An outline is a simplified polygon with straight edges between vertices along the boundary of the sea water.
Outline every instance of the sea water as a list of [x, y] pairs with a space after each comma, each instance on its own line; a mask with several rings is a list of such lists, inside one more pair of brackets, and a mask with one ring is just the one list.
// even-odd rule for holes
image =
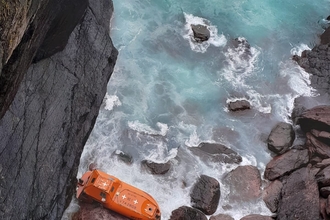
[[[86, 171], [89, 164], [93, 162], [104, 171], [151, 194], [159, 203], [162, 213], [162, 219], [169, 219], [172, 211], [183, 205], [191, 206], [189, 194], [192, 186], [200, 174], [204, 174], [215, 178], [221, 183], [221, 198], [216, 214], [221, 213], [229, 214], [237, 220], [248, 214], [272, 215], [262, 200], [246, 203], [229, 203], [227, 197], [229, 189], [222, 180], [226, 174], [237, 166], [203, 161], [191, 154], [188, 148], [197, 147], [200, 142], [220, 143], [239, 153], [243, 158], [241, 165], [252, 165], [258, 167], [262, 176], [271, 155], [267, 149], [266, 140], [273, 126], [280, 121], [291, 123], [290, 115], [294, 105], [294, 98], [301, 96], [318, 96], [317, 92], [310, 85], [309, 75], [291, 59], [294, 54], [300, 55], [303, 50], [311, 48], [319, 42], [319, 37], [327, 23], [325, 19], [329, 14], [330, 0], [311, 1], [307, 0], [182, 0], [113, 0], [115, 9], [111, 23], [111, 37], [119, 53], [114, 72], [110, 80], [107, 93], [94, 129], [85, 147], [81, 160], [78, 177]], [[166, 175], [152, 175], [140, 165], [144, 159], [162, 163], [170, 160], [172, 167]], [[197, 43], [192, 38], [191, 24], [201, 24], [207, 26], [210, 31], [210, 38], [207, 42]], [[252, 109], [241, 113], [228, 112], [228, 102], [245, 99], [251, 103]], [[122, 153], [132, 156], [132, 164], [125, 163], [114, 155]], [[244, 43], [237, 47], [233, 47], [233, 38]], [[70, 210], [77, 208], [77, 202], [73, 199]], [[68, 219], [70, 215], [66, 213], [63, 218]]]

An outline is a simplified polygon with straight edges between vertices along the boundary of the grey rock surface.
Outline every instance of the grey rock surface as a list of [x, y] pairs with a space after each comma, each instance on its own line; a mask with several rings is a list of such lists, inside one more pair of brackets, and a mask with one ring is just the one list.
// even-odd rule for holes
[[[60, 219], [65, 208], [69, 203], [75, 188], [76, 176], [81, 153], [95, 122], [101, 104], [106, 91], [107, 83], [113, 70], [118, 52], [113, 46], [109, 34], [109, 23], [113, 9], [111, 0], [90, 0], [89, 4], [84, 13], [82, 22], [76, 26], [68, 39], [68, 43], [63, 51], [57, 53], [30, 66], [18, 87], [18, 91], [8, 110], [0, 121], [0, 219]], [[106, 18], [106, 22], [101, 23], [98, 21]], [[101, 15], [99, 8], [103, 8]], [[16, 65], [20, 65], [19, 61]]]
[[295, 138], [295, 133], [291, 124], [283, 122], [280, 122], [273, 128], [268, 138], [268, 149], [276, 153], [281, 154], [288, 150], [292, 145]]

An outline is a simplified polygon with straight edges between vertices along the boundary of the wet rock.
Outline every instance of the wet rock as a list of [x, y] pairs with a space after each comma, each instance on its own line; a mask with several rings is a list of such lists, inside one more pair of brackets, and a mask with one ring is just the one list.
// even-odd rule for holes
[[284, 122], [280, 122], [273, 128], [268, 138], [268, 149], [278, 154], [281, 154], [288, 150], [292, 145], [293, 142], [295, 138], [295, 133], [293, 129], [292, 125]]
[[319, 195], [317, 183], [314, 177], [314, 173], [311, 172], [310, 168], [305, 167], [295, 171], [286, 178], [283, 183], [282, 194], [282, 199], [280, 200], [277, 215], [277, 219], [285, 220], [300, 219], [319, 219]]
[[283, 185], [281, 181], [277, 180], [276, 180], [272, 182], [264, 189], [263, 194], [263, 200], [270, 211], [274, 213], [276, 212], [278, 208], [278, 204], [280, 200], [281, 196], [281, 192]]
[[194, 154], [200, 157], [205, 161], [210, 160], [214, 162], [235, 163], [239, 164], [238, 163], [242, 162], [242, 157], [237, 154], [236, 152], [225, 146], [221, 144], [215, 143], [202, 143], [197, 147], [188, 148], [194, 153]]
[[278, 178], [288, 174], [302, 167], [307, 165], [309, 161], [308, 153], [308, 149], [302, 150], [300, 150], [292, 149], [281, 155], [274, 157], [267, 165], [265, 170], [264, 177], [269, 180], [274, 180]]
[[314, 167], [323, 169], [324, 168], [330, 165], [330, 158], [326, 158], [328, 159], [325, 159], [318, 163], [314, 165]]
[[320, 187], [323, 187], [330, 186], [330, 166], [327, 167], [318, 172], [315, 177]]
[[170, 170], [171, 166], [171, 165], [170, 161], [169, 161], [165, 163], [156, 163], [151, 161], [145, 160], [141, 162], [143, 163], [142, 164], [147, 167], [152, 174], [160, 175], [161, 174], [165, 174]]
[[207, 41], [210, 37], [210, 32], [207, 27], [208, 26], [203, 25], [199, 25], [200, 24], [196, 25], [191, 25], [192, 30], [194, 35], [194, 39], [198, 42], [200, 42]]
[[298, 121], [300, 125], [302, 130], [307, 133], [307, 132], [313, 130], [311, 129], [315, 129], [321, 131], [330, 132], [330, 106], [327, 106], [323, 105], [321, 106], [317, 106], [313, 108], [307, 110], [303, 112]]
[[221, 193], [220, 190], [220, 185], [218, 181], [214, 178], [205, 175], [201, 175], [197, 182], [194, 185], [190, 194], [192, 206], [200, 210], [207, 215], [211, 215], [212, 214], [216, 211], [218, 206]]
[[211, 220], [233, 220], [235, 219], [230, 216], [231, 215], [221, 214], [217, 214], [219, 215], [212, 216], [208, 219]]
[[[61, 219], [64, 210], [70, 202], [75, 190], [76, 178], [80, 157], [84, 146], [94, 125], [107, 88], [107, 83], [113, 70], [118, 52], [114, 47], [109, 36], [109, 22], [113, 10], [111, 1], [103, 0], [89, 2], [82, 14], [82, 18], [69, 36], [67, 45], [62, 51], [29, 66], [37, 49], [41, 43], [39, 37], [43, 38], [48, 31], [40, 27], [51, 21], [50, 16], [56, 17], [57, 12], [70, 4], [82, 7], [85, 1], [71, 0], [66, 1], [60, 0], [39, 1], [31, 0], [31, 7], [39, 7], [38, 13], [30, 24], [23, 37], [6, 66], [0, 75], [6, 77], [12, 74], [22, 74], [20, 79], [13, 84], [0, 79], [0, 84], [4, 83], [12, 89], [18, 89], [15, 98], [0, 121], [0, 160], [3, 168], [0, 173], [0, 219]], [[64, 24], [59, 24], [51, 30], [61, 32]], [[107, 18], [105, 23], [98, 22], [98, 17]], [[81, 10], [77, 8], [69, 12], [73, 14]], [[97, 7], [103, 7], [102, 13], [98, 13]], [[25, 1], [13, 1], [17, 3]], [[0, 103], [0, 108], [4, 106]]]
[[231, 171], [225, 176], [224, 181], [224, 182], [229, 186], [230, 192], [228, 196], [230, 201], [253, 201], [259, 198], [261, 194], [261, 178], [260, 173], [257, 167], [251, 166], [240, 166], [235, 169]]
[[90, 203], [80, 203], [80, 208], [78, 212], [74, 213], [73, 217], [72, 215], [72, 220], [128, 220], [130, 219], [110, 210], [103, 208], [100, 204], [96, 203], [88, 204]]
[[251, 214], [249, 215], [244, 217], [239, 220], [273, 220], [273, 218], [269, 216], [260, 215], [258, 214]]
[[177, 209], [173, 211], [172, 210], [171, 216], [169, 220], [186, 220], [190, 219], [197, 220], [207, 220], [207, 218], [202, 212], [197, 209], [192, 208], [187, 206], [182, 206]]
[[250, 102], [249, 102], [246, 100], [237, 100], [239, 101], [231, 102], [229, 103], [228, 108], [231, 111], [240, 111], [244, 110], [251, 109], [251, 107]]

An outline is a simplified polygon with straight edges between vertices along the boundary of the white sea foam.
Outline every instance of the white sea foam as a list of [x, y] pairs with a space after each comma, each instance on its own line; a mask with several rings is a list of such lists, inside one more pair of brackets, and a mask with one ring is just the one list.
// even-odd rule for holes
[[169, 125], [158, 122], [156, 124], [159, 129], [160, 130], [156, 130], [152, 128], [146, 124], [141, 123], [138, 121], [130, 121], [129, 120], [128, 125], [131, 129], [141, 133], [149, 134], [150, 135], [157, 135], [166, 136], [168, 130], [168, 126]]
[[105, 101], [105, 107], [104, 107], [105, 109], [110, 111], [116, 106], [121, 106], [122, 104], [119, 99], [116, 95], [112, 95], [110, 96], [107, 92], [106, 95], [104, 99]]
[[305, 50], [311, 50], [311, 49], [308, 45], [301, 43], [303, 44], [301, 44], [297, 46], [292, 48], [290, 51], [292, 55], [296, 55], [301, 56], [302, 52]]
[[245, 80], [252, 75], [255, 70], [256, 63], [257, 63], [260, 52], [261, 51], [254, 47], [249, 47], [245, 38], [241, 37], [237, 39], [240, 42], [236, 48], [229, 47], [224, 54], [226, 58], [226, 65], [220, 73], [222, 77], [223, 77], [232, 84], [235, 88], [240, 88], [245, 87], [249, 88], [250, 86], [246, 84]]
[[[211, 22], [206, 19], [189, 14], [184, 13], [184, 16], [186, 21], [185, 28], [185, 32], [183, 36], [183, 38], [189, 41], [190, 46], [192, 50], [196, 52], [205, 53], [210, 45], [212, 45], [216, 47], [220, 47], [226, 45], [227, 41], [227, 40], [223, 34], [218, 35], [218, 31], [217, 27], [212, 25]], [[207, 27], [207, 28], [210, 32], [210, 38], [206, 41], [199, 43], [194, 40], [193, 33], [191, 26], [192, 25], [203, 25]]]

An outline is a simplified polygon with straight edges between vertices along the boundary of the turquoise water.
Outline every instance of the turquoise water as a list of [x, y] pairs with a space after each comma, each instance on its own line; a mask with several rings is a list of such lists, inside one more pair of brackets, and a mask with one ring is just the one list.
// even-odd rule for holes
[[[192, 156], [188, 149], [204, 141], [221, 143], [236, 151], [244, 158], [242, 165], [250, 164], [258, 167], [262, 174], [271, 156], [267, 149], [265, 141], [272, 127], [279, 121], [291, 122], [289, 116], [293, 107], [294, 98], [301, 96], [317, 96], [317, 92], [309, 86], [309, 76], [291, 60], [292, 54], [300, 54], [302, 50], [313, 47], [318, 41], [318, 36], [323, 30], [319, 22], [328, 15], [329, 1], [284, 0], [238, 0], [234, 1], [222, 0], [156, 0], [114, 0], [115, 13], [111, 22], [111, 36], [119, 54], [115, 70], [108, 85], [108, 90], [98, 120], [84, 151], [78, 176], [84, 172], [89, 163], [96, 162], [98, 167], [146, 191], [156, 198], [161, 208], [163, 219], [168, 219], [172, 211], [182, 205], [190, 205], [189, 194], [190, 188], [200, 173], [217, 178], [221, 183], [222, 197], [216, 213], [226, 213], [238, 219], [247, 214], [271, 214], [261, 200], [248, 203], [229, 204], [234, 208], [226, 210], [228, 189], [221, 177], [236, 166], [206, 162]], [[145, 171], [139, 164], [145, 159], [161, 162], [172, 161], [172, 168], [169, 173], [163, 176], [154, 176]], [[201, 44], [195, 43], [191, 37], [190, 24], [205, 24], [211, 32], [210, 40]], [[252, 104], [252, 110], [245, 113], [230, 113], [227, 109], [228, 101], [246, 99]], [[123, 152], [133, 156], [133, 164], [127, 165], [111, 155]], [[232, 42], [236, 38], [248, 42], [250, 48], [246, 54], [244, 46], [234, 48]], [[182, 182], [187, 183], [186, 187], [182, 187]]]

